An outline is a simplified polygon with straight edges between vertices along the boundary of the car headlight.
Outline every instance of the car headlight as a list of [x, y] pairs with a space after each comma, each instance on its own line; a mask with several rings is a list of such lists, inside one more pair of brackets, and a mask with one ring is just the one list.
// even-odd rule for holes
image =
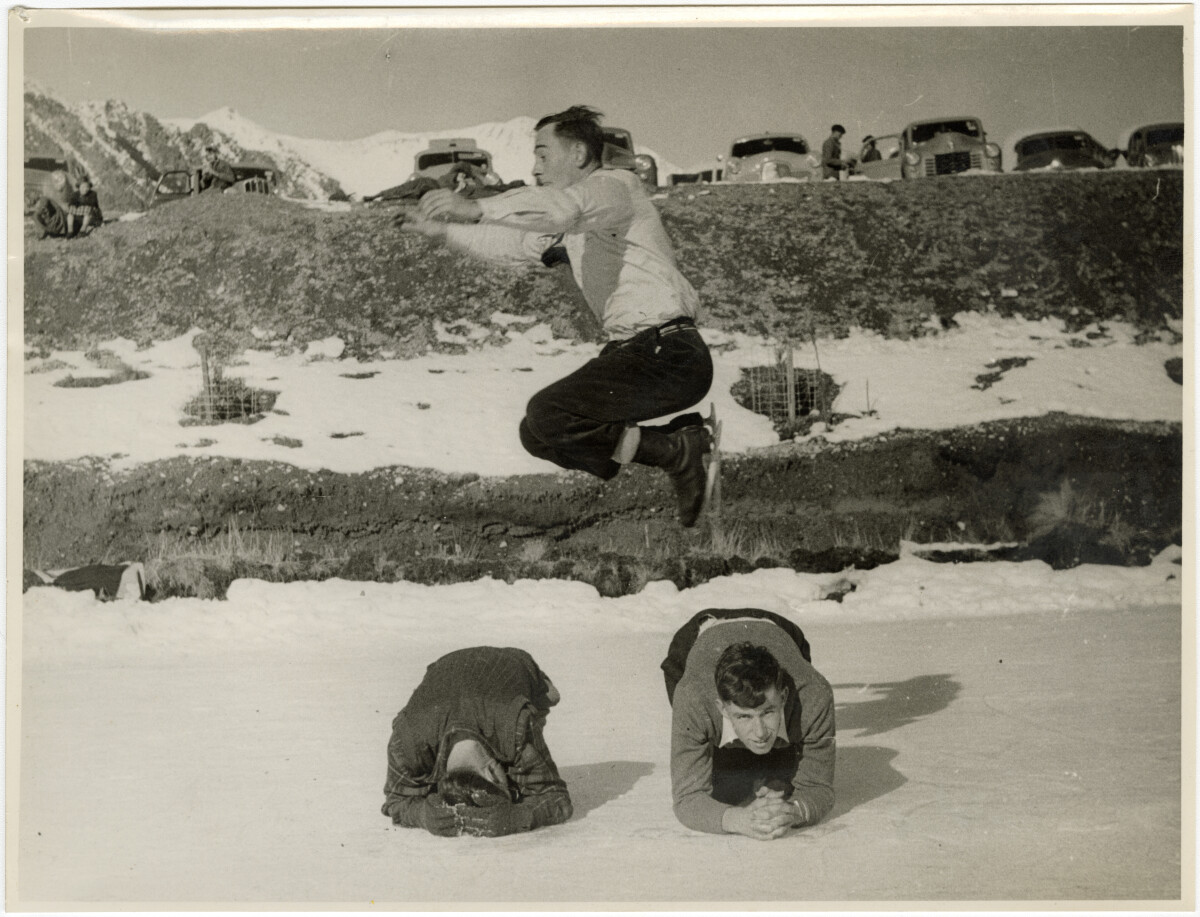
[[635, 166], [640, 170], [648, 170], [654, 167], [654, 160], [649, 156], [644, 154], [640, 154], [634, 157]]
[[1000, 157], [1001, 153], [1000, 147], [992, 143], [987, 143], [985, 146], [985, 152], [988, 158], [996, 159]]
[[920, 154], [915, 151], [911, 150], [905, 153], [905, 161], [911, 166], [916, 166], [920, 164], [921, 160]]
[[728, 171], [732, 173], [736, 173], [740, 171], [741, 167], [740, 161], [732, 158], [727, 164]]

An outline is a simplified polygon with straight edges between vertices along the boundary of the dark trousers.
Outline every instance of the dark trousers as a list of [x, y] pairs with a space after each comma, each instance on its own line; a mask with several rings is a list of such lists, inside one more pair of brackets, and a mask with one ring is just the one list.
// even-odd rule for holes
[[609, 342], [597, 356], [573, 373], [533, 395], [519, 429], [522, 444], [529, 453], [565, 468], [585, 471], [606, 480], [616, 476], [621, 466], [611, 457], [626, 426], [683, 410], [699, 402], [710, 390], [713, 372], [709, 349], [693, 326], [680, 329], [668, 322], [671, 330], [651, 328], [623, 341]]
[[759, 618], [771, 621], [781, 627], [795, 642], [803, 658], [811, 664], [811, 651], [810, 646], [801, 629], [791, 621], [773, 612], [754, 608], [713, 608], [702, 610], [696, 614], [676, 632], [670, 644], [666, 658], [661, 662], [669, 702], [673, 703], [675, 689], [685, 670], [687, 658], [698, 636], [700, 627], [704, 620], [710, 618], [721, 620], [737, 618]]

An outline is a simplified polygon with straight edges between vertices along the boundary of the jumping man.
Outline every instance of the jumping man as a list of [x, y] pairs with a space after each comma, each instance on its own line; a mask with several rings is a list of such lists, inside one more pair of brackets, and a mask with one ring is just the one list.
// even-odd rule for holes
[[711, 449], [711, 434], [698, 413], [683, 414], [665, 425], [645, 426], [641, 422], [677, 413], [702, 401], [712, 382], [712, 358], [694, 323], [700, 306], [694, 289], [678, 270], [671, 246], [656, 209], [632, 172], [602, 168], [604, 142], [598, 112], [585, 106], [576, 106], [541, 119], [536, 126], [534, 175], [537, 187], [521, 187], [487, 199], [467, 199], [448, 190], [431, 191], [421, 198], [417, 219], [401, 223], [403, 229], [442, 240], [460, 250], [500, 264], [539, 263], [550, 248], [564, 244], [575, 280], [609, 338], [601, 353], [572, 374], [533, 395], [519, 429], [522, 445], [534, 456], [608, 480], [630, 461], [663, 469], [673, 482], [681, 524], [694, 525], [703, 507], [706, 481], [705, 456]]

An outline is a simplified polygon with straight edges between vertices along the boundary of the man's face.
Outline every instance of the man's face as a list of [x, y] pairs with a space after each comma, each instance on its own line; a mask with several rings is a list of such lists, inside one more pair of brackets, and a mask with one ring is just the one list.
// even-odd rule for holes
[[752, 708], [741, 707], [730, 702], [721, 702], [722, 710], [731, 722], [738, 739], [742, 741], [749, 750], [758, 755], [763, 755], [771, 751], [783, 725], [784, 709], [787, 697], [787, 689], [781, 691], [773, 686], [765, 692], [765, 700], [760, 706]]
[[533, 174], [537, 185], [562, 189], [574, 184], [584, 177], [578, 162], [581, 157], [581, 144], [555, 134], [555, 124], [547, 124], [536, 132], [534, 153], [535, 159]]

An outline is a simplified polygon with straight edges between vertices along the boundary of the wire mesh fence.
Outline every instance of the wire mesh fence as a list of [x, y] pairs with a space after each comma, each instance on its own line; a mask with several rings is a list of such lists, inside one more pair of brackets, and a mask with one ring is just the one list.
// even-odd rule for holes
[[790, 341], [776, 347], [774, 362], [768, 365], [742, 368], [742, 377], [733, 385], [732, 394], [739, 404], [770, 419], [781, 437], [788, 437], [807, 428], [819, 418], [829, 418], [838, 387], [832, 378], [818, 368], [799, 367], [795, 365], [794, 348]]
[[253, 388], [237, 377], [224, 377], [224, 367], [232, 354], [228, 343], [215, 335], [200, 333], [193, 340], [193, 345], [200, 355], [201, 391], [183, 407], [189, 418], [182, 423], [192, 425], [210, 425], [228, 422], [254, 423], [273, 409], [279, 392]]

